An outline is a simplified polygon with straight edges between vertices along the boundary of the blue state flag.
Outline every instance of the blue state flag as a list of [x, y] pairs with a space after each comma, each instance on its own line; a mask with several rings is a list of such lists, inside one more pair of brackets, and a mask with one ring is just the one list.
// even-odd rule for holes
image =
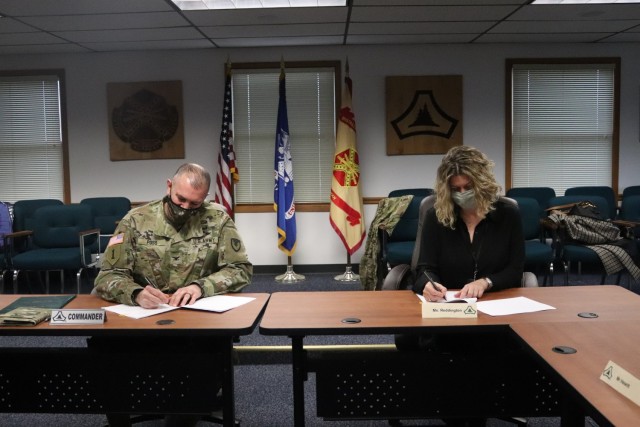
[[296, 244], [296, 227], [294, 193], [293, 170], [289, 138], [289, 131], [286, 100], [285, 77], [284, 69], [281, 69], [279, 88], [279, 98], [276, 137], [274, 170], [275, 174], [274, 197], [274, 208], [277, 214], [278, 248], [290, 256], [294, 253]]

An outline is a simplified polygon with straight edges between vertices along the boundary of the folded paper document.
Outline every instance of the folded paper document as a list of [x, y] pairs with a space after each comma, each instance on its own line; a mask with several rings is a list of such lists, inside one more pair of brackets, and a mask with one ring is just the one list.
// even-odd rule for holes
[[34, 307], [19, 307], [0, 315], [0, 326], [34, 326], [50, 318], [51, 313], [51, 309]]

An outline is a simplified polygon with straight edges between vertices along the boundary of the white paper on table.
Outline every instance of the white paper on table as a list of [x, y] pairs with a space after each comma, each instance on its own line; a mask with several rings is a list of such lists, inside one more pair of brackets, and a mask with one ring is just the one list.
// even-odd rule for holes
[[515, 298], [510, 298], [488, 301], [481, 301], [477, 303], [477, 309], [481, 312], [493, 316], [507, 315], [533, 312], [556, 309], [555, 307], [535, 301], [525, 297], [513, 297]]
[[[470, 298], [472, 297], [464, 298], [454, 296], [460, 291], [447, 291], [444, 298], [434, 302], [441, 303], [459, 303], [464, 302], [462, 303], [472, 304], [477, 302], [477, 298]], [[426, 298], [420, 294], [415, 294], [422, 302], [427, 303]]]
[[218, 295], [199, 299], [193, 304], [182, 307], [183, 308], [202, 310], [216, 312], [223, 312], [243, 305], [255, 299], [252, 297], [232, 296], [224, 295]]
[[118, 305], [102, 307], [107, 311], [108, 311], [124, 316], [136, 319], [139, 319], [155, 315], [174, 310], [180, 308], [164, 304], [155, 309], [149, 309], [138, 306], [132, 306], [124, 304], [120, 304]]
[[106, 310], [124, 316], [139, 319], [147, 317], [182, 308], [192, 309], [216, 312], [224, 312], [245, 304], [255, 299], [252, 297], [218, 295], [204, 298], [198, 300], [193, 304], [187, 306], [179, 307], [171, 306], [167, 304], [163, 304], [155, 309], [149, 309], [138, 306], [133, 306], [122, 304], [112, 306], [102, 307]]

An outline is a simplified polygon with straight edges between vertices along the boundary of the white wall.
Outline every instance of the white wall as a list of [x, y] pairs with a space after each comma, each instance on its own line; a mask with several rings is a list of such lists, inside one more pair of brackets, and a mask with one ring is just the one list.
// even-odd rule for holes
[[[478, 147], [496, 162], [496, 176], [504, 184], [505, 163], [504, 136], [504, 71], [506, 58], [565, 57], [622, 57], [620, 157], [619, 192], [627, 186], [640, 184], [639, 99], [640, 61], [637, 57], [638, 44], [577, 45], [432, 45], [229, 49], [88, 54], [2, 56], [0, 69], [64, 68], [66, 72], [71, 185], [71, 198], [74, 203], [91, 196], [123, 195], [134, 201], [152, 200], [164, 194], [166, 178], [184, 161], [193, 161], [206, 165], [214, 174], [220, 128], [224, 63], [229, 55], [232, 62], [270, 61], [331, 60], [349, 60], [354, 87], [353, 104], [357, 122], [362, 192], [365, 197], [385, 196], [392, 189], [407, 187], [432, 187], [440, 155], [386, 156], [384, 77], [390, 75], [463, 75], [464, 143]], [[109, 160], [106, 86], [108, 82], [153, 81], [158, 80], [183, 80], [186, 159], [113, 162]], [[293, 264], [345, 264], [346, 252], [329, 224], [328, 213], [299, 213], [297, 215], [298, 245]], [[247, 246], [250, 258], [255, 265], [285, 265], [287, 257], [276, 248], [275, 213], [237, 214], [236, 221]], [[366, 205], [365, 218], [368, 225], [374, 215], [376, 206]], [[351, 259], [356, 264], [363, 253], [361, 248]]]

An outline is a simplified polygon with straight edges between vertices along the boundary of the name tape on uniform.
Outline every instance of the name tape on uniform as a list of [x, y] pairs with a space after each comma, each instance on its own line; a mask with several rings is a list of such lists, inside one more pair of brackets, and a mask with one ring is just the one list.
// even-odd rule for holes
[[88, 324], [103, 324], [106, 320], [106, 313], [104, 309], [54, 309], [51, 314], [50, 325]]

